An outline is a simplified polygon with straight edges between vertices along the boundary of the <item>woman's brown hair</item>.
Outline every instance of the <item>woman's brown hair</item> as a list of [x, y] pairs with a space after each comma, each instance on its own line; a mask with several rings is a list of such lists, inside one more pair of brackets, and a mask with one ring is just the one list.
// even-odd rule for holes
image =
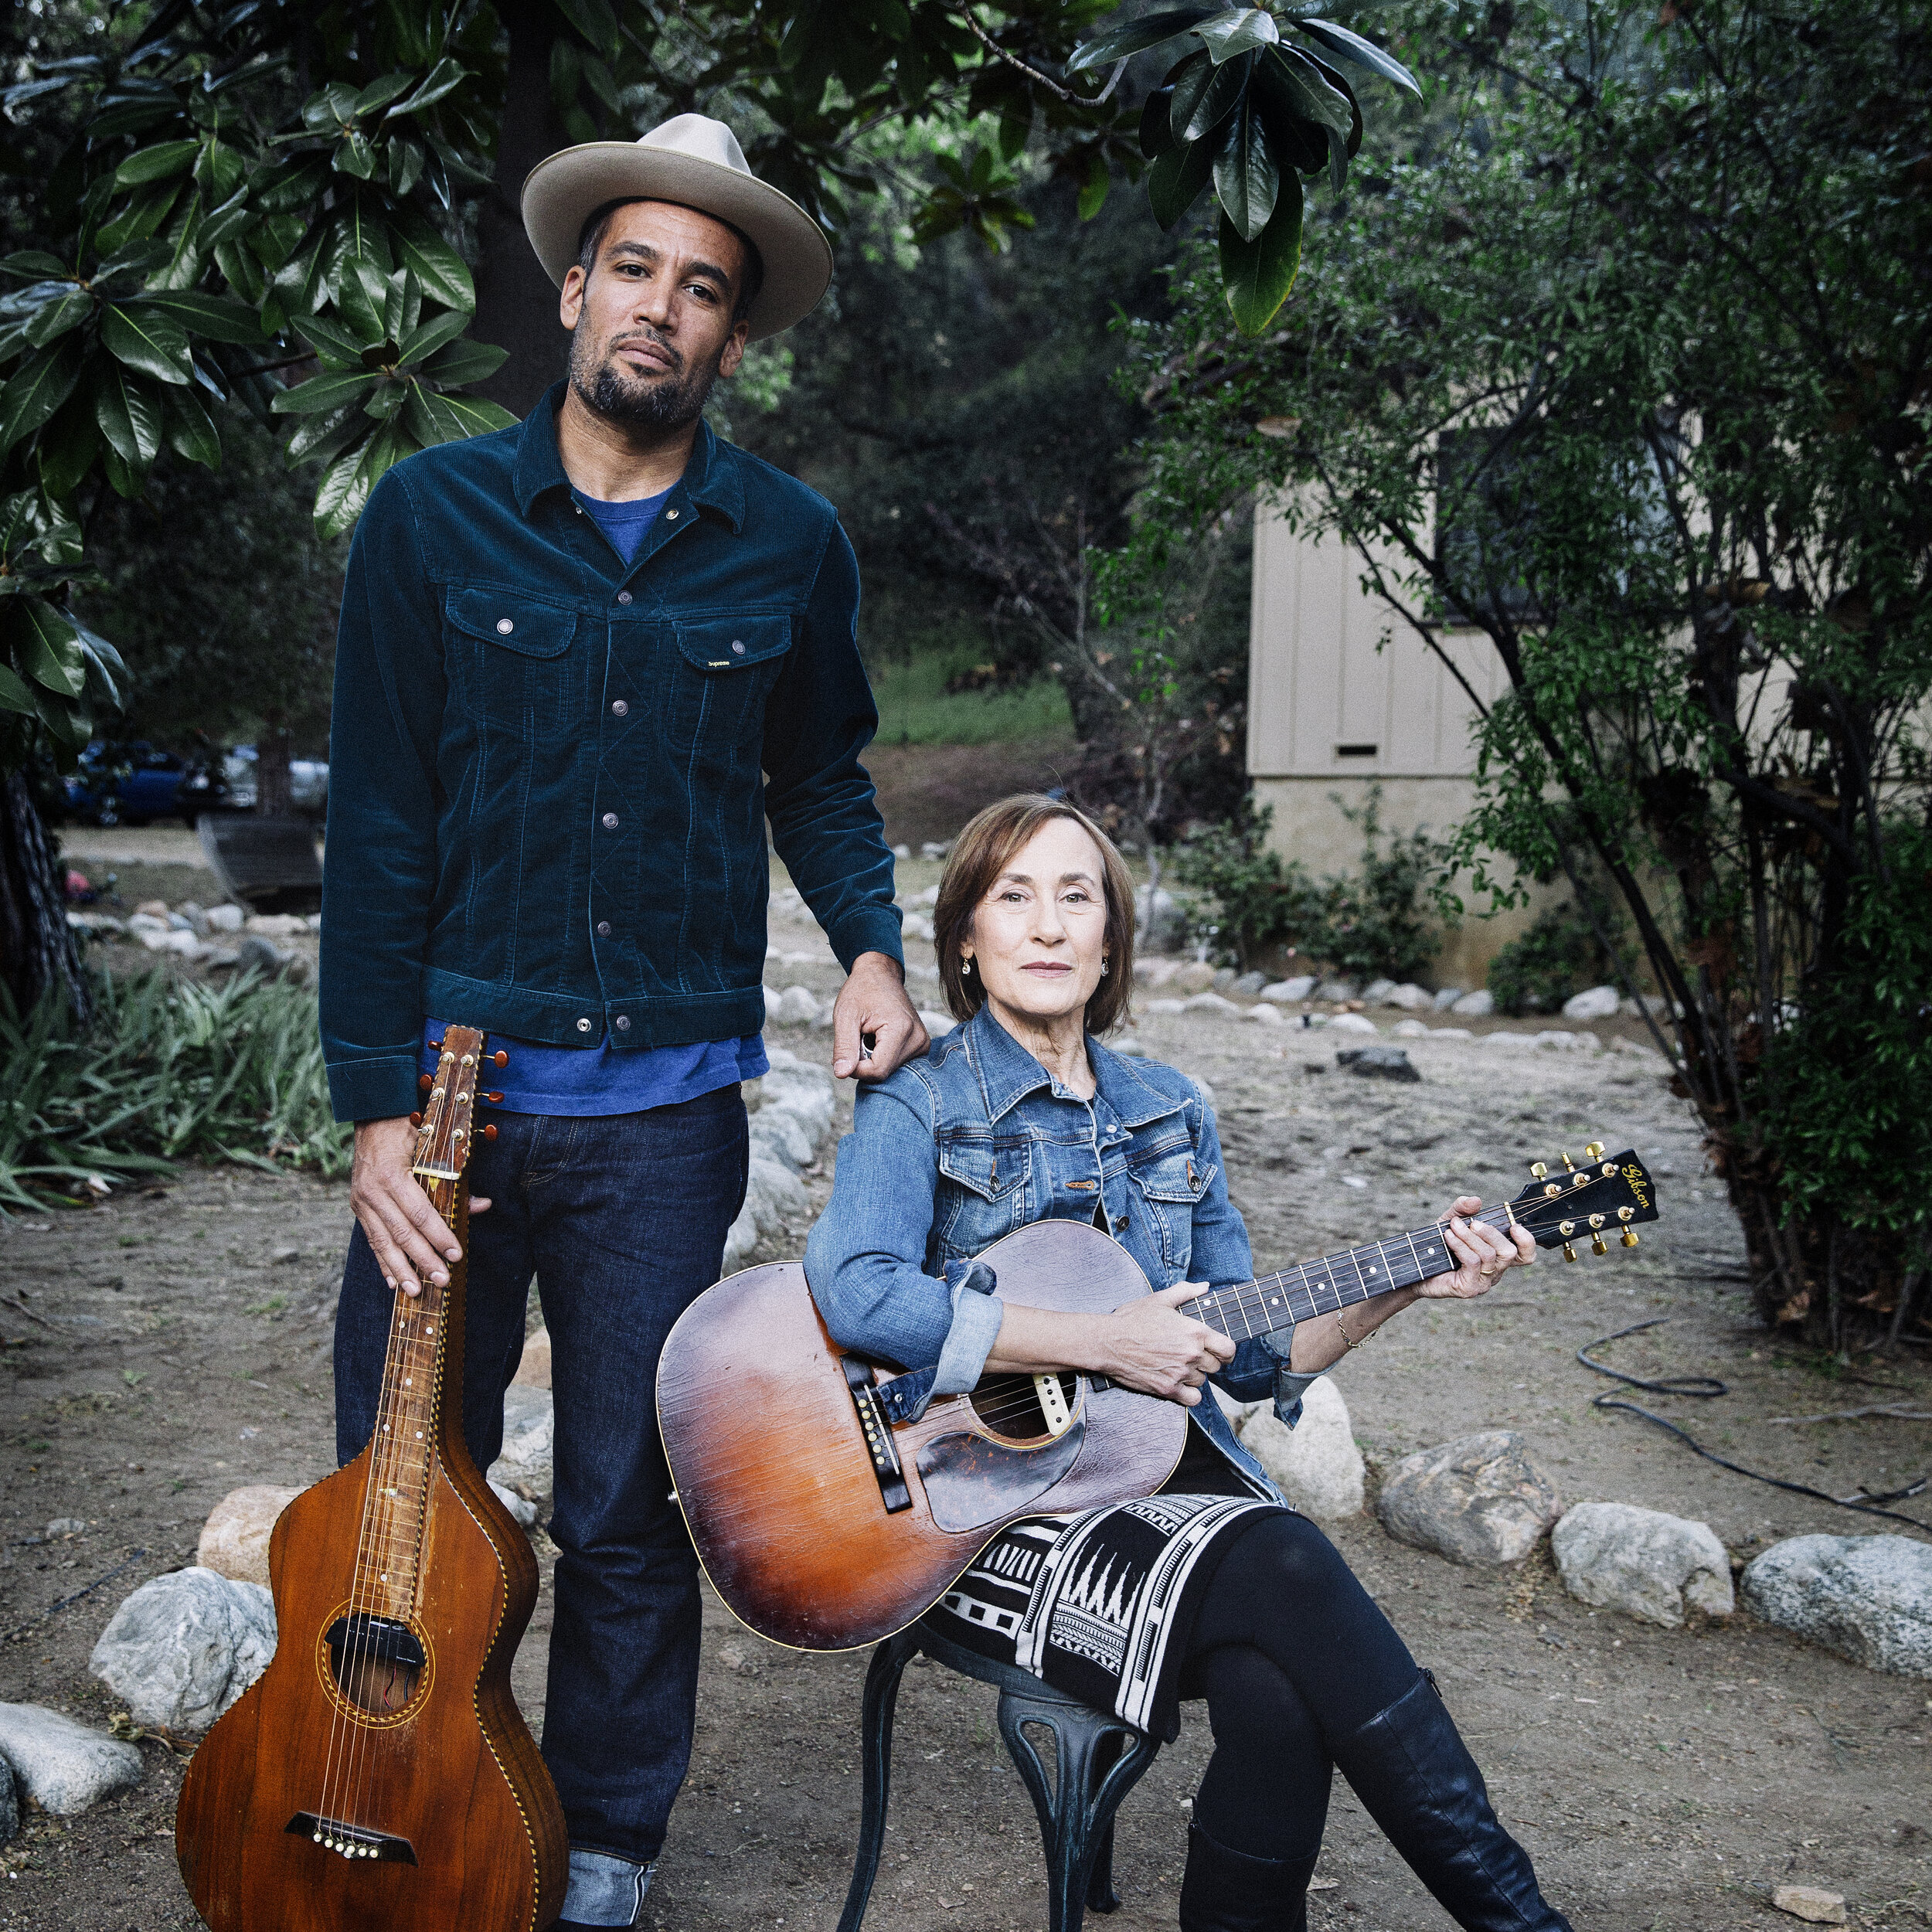
[[1107, 970], [1087, 1005], [1084, 1024], [1088, 1032], [1103, 1035], [1127, 1019], [1133, 976], [1134, 885], [1125, 862], [1110, 838], [1093, 820], [1070, 804], [1039, 794], [1022, 794], [1000, 801], [976, 814], [956, 838], [947, 861], [934, 912], [934, 944], [948, 1009], [961, 1022], [969, 1019], [985, 1002], [981, 980], [963, 973], [960, 944], [971, 936], [974, 914], [1005, 866], [1044, 824], [1056, 818], [1070, 820], [1090, 834], [1101, 854], [1106, 919], [1104, 956]]

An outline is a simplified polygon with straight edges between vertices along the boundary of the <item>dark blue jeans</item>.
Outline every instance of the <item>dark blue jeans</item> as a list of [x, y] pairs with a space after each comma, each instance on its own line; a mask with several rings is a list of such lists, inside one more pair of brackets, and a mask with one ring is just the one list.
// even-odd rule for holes
[[[658, 1437], [655, 1394], [658, 1360], [668, 1330], [689, 1303], [719, 1276], [726, 1233], [743, 1202], [748, 1163], [747, 1115], [736, 1085], [675, 1106], [610, 1117], [559, 1117], [493, 1113], [498, 1138], [478, 1143], [468, 1173], [472, 1192], [494, 1204], [471, 1224], [464, 1369], [464, 1434], [481, 1471], [501, 1450], [503, 1396], [522, 1349], [527, 1292], [534, 1273], [553, 1349], [556, 1504], [549, 1531], [558, 1549], [543, 1750], [561, 1798], [572, 1845], [647, 1862], [658, 1855], [691, 1749], [699, 1655], [698, 1568]], [[372, 1436], [393, 1298], [359, 1225], [345, 1267], [335, 1344], [338, 1459], [352, 1460]]]

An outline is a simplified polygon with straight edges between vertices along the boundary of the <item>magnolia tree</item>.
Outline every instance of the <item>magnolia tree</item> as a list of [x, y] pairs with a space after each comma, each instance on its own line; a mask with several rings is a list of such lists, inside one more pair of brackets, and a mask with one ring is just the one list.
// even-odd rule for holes
[[1910, 1333], [1930, 1230], [1922, 1128], [1932, 1083], [1932, 857], [1927, 700], [1932, 691], [1932, 176], [1922, 109], [1932, 93], [1932, 41], [1909, 13], [1726, 0], [1471, 11], [1427, 0], [1383, 17], [1394, 41], [1445, 49], [1402, 151], [1310, 231], [1311, 272], [1298, 301], [1260, 344], [1232, 332], [1205, 260], [1169, 326], [1141, 331], [1137, 383], [1164, 398], [1166, 423], [1135, 568], [1232, 499], [1264, 492], [1304, 531], [1350, 544], [1396, 629], [1439, 651], [1446, 627], [1486, 632], [1507, 678], [1505, 696], [1477, 712], [1478, 808], [1461, 829], [1460, 859], [1504, 900], [1522, 872], [1609, 876], [1647, 964], [1658, 1029], [1743, 1224], [1759, 1311], [1835, 1348], [1855, 1332]]
[[[1116, 176], [1143, 179], [1164, 222], [1210, 197], [1219, 207], [1226, 298], [1238, 328], [1263, 328], [1287, 297], [1299, 257], [1303, 173], [1343, 179], [1362, 121], [1342, 67], [1408, 79], [1372, 43], [1338, 25], [1248, 6], [1185, 5], [1107, 24], [1108, 0], [496, 0], [427, 7], [397, 0], [270, 0], [223, 9], [179, 0], [56, 4], [41, 11], [1, 100], [45, 167], [0, 269], [0, 766], [7, 777], [0, 910], [9, 990], [26, 1001], [61, 977], [81, 996], [45, 845], [19, 773], [37, 755], [70, 765], [117, 699], [120, 660], [70, 609], [89, 573], [84, 533], [104, 495], [139, 497], [160, 454], [213, 466], [245, 414], [316, 472], [315, 519], [325, 535], [349, 529], [383, 471], [417, 449], [506, 425], [560, 372], [553, 294], [521, 238], [517, 191], [536, 160], [566, 141], [634, 135], [680, 111], [723, 114], [742, 131], [752, 165], [833, 226], [869, 186], [862, 136], [883, 121], [945, 119], [974, 135], [937, 167], [913, 223], [922, 239], [966, 227], [998, 247], [1026, 220], [1012, 165], [1031, 142], [1096, 210]], [[1123, 80], [1138, 59], [1156, 85], [1143, 111]]]

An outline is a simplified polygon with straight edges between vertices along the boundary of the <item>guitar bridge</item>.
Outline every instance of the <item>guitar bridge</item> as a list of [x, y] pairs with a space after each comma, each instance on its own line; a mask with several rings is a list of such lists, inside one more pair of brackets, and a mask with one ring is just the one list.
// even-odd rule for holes
[[911, 1507], [911, 1499], [890, 1428], [879, 1407], [871, 1369], [858, 1357], [848, 1354], [839, 1359], [866, 1442], [868, 1452], [886, 1513], [896, 1513]]
[[284, 1828], [285, 1834], [309, 1837], [318, 1845], [346, 1858], [417, 1865], [418, 1860], [409, 1839], [368, 1828], [352, 1825], [309, 1812], [298, 1812]]

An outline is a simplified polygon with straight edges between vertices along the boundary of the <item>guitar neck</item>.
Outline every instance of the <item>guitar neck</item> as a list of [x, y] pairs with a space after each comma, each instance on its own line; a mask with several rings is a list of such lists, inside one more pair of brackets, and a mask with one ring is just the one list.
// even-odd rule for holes
[[[1440, 1224], [1322, 1257], [1270, 1276], [1223, 1288], [1189, 1304], [1189, 1311], [1236, 1342], [1338, 1310], [1455, 1270], [1460, 1264], [1448, 1250]], [[1470, 1217], [1495, 1228], [1509, 1226], [1515, 1219], [1509, 1206], [1498, 1206]]]

